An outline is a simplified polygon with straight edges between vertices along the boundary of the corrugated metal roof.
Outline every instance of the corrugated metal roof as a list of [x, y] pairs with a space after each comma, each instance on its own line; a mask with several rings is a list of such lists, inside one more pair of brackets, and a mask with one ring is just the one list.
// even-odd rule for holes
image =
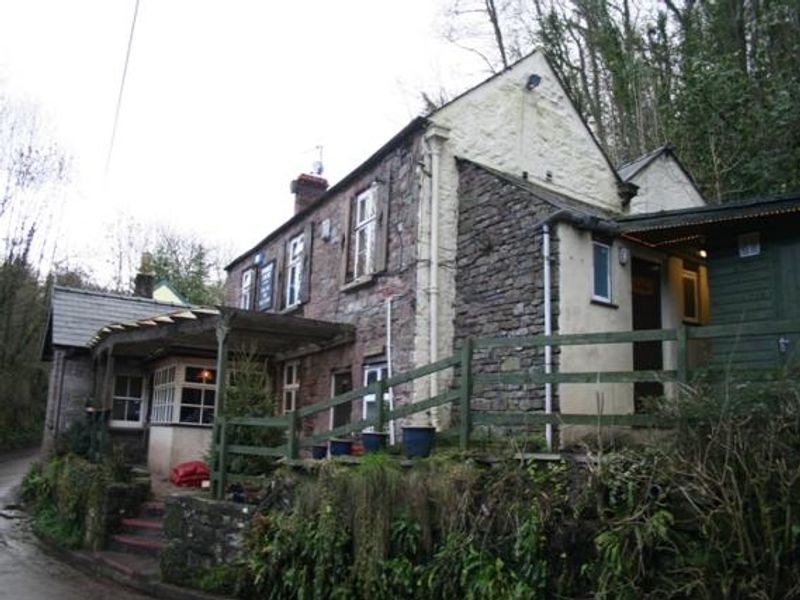
[[97, 331], [111, 323], [136, 321], [143, 318], [175, 311], [185, 307], [186, 305], [158, 302], [151, 299], [55, 286], [51, 306], [52, 345], [57, 346], [87, 347]]

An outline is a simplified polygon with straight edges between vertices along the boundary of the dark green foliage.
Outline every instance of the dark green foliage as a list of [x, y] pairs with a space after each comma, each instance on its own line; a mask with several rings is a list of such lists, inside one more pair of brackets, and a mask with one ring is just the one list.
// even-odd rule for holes
[[213, 275], [214, 262], [209, 247], [197, 239], [165, 230], [161, 230], [151, 254], [151, 267], [157, 281], [164, 279], [170, 282], [181, 295], [191, 304], [211, 306], [222, 304], [222, 283], [219, 278], [215, 279]]
[[[108, 490], [115, 485], [127, 482], [130, 478], [130, 471], [119, 464], [119, 460], [112, 457], [103, 464], [95, 464], [75, 455], [56, 456], [45, 464], [34, 464], [22, 483], [22, 498], [33, 515], [34, 530], [68, 549], [84, 547], [95, 549], [101, 547], [105, 540], [110, 519], [119, 516], [106, 514], [109, 508]], [[130, 491], [116, 495], [128, 496]]]
[[676, 433], [653, 448], [590, 454], [587, 467], [569, 463], [522, 463], [513, 459], [488, 468], [451, 456], [423, 460], [404, 470], [388, 455], [368, 456], [358, 468], [320, 462], [311, 478], [280, 470], [274, 474], [272, 489], [255, 520], [243, 558], [220, 589], [234, 590], [242, 598], [404, 598], [437, 599], [586, 598], [793, 598], [800, 589], [800, 391], [792, 379], [764, 383], [694, 390], [663, 409], [665, 415], [678, 421]]

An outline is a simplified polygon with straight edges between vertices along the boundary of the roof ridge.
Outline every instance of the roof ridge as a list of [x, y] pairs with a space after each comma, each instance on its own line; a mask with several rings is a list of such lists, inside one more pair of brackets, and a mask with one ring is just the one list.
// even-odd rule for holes
[[68, 286], [53, 285], [54, 291], [93, 296], [118, 300], [142, 303], [151, 304], [155, 304], [167, 307], [172, 307], [185, 308], [185, 305], [169, 302], [160, 301], [152, 298], [147, 298], [139, 296], [127, 295], [119, 293], [68, 287]]

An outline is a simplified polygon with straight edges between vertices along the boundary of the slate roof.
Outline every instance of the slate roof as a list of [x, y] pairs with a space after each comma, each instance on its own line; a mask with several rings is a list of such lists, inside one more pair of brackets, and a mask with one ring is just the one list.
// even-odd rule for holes
[[98, 330], [110, 323], [132, 321], [177, 310], [186, 305], [158, 302], [151, 299], [55, 286], [53, 290], [47, 335], [45, 342], [45, 354], [53, 346], [64, 346], [82, 348], [88, 348], [90, 341]]

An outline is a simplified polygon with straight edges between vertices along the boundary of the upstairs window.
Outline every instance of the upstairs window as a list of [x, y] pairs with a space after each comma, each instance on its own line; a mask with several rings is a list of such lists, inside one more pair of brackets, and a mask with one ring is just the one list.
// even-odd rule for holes
[[111, 425], [117, 427], [141, 427], [143, 412], [142, 408], [144, 392], [143, 376], [117, 375], [114, 382], [114, 392], [112, 403]]
[[255, 269], [248, 269], [242, 273], [239, 308], [249, 310], [253, 308], [253, 302], [255, 273]]
[[347, 205], [346, 227], [344, 228], [342, 262], [342, 281], [346, 283], [369, 279], [374, 273], [385, 271], [387, 266], [388, 202], [388, 186], [376, 181], [370, 187], [354, 196]]
[[358, 279], [372, 273], [374, 264], [376, 217], [376, 188], [372, 187], [356, 197], [356, 214], [354, 228], [354, 238], [355, 242], [354, 253], [354, 278]]
[[291, 308], [297, 306], [300, 302], [301, 290], [303, 279], [304, 245], [304, 235], [300, 234], [290, 240], [287, 249], [286, 278], [285, 308]]
[[611, 256], [611, 245], [597, 241], [593, 241], [592, 245], [593, 249], [593, 276], [592, 299], [609, 303], [612, 301]]

